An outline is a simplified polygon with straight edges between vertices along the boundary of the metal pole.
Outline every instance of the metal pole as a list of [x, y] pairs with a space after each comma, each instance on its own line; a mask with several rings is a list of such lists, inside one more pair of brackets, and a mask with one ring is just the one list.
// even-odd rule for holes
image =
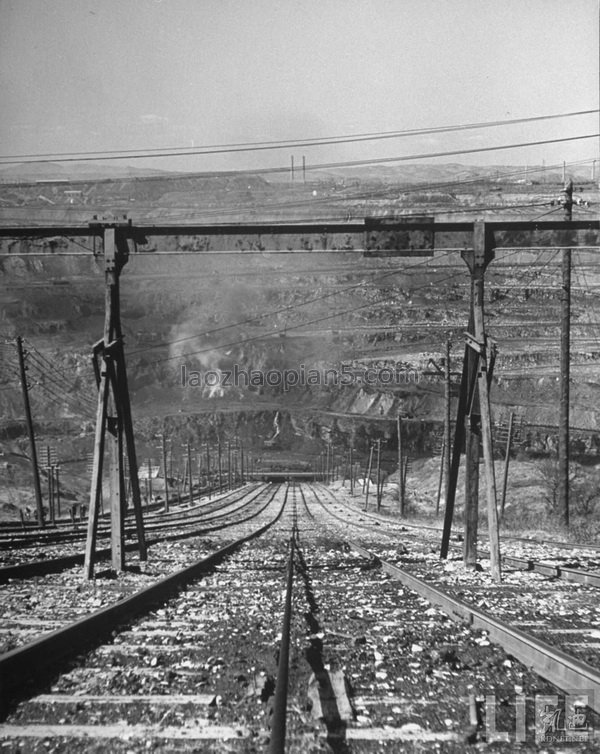
[[354, 467], [353, 450], [352, 445], [349, 450], [350, 468], [350, 487], [351, 495], [355, 494], [354, 493]]
[[16, 341], [20, 373], [20, 377], [26, 422], [30, 445], [32, 473], [33, 472], [34, 489], [38, 522], [42, 527], [45, 526], [42, 495], [39, 474], [35, 441], [35, 436], [31, 412], [27, 382], [25, 361], [22, 340], [22, 336], [17, 336]]

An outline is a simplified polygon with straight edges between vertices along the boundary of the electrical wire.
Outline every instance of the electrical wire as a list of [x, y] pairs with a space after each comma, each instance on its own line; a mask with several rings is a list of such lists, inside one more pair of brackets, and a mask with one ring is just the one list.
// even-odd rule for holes
[[[306, 171], [311, 171], [336, 168], [364, 166], [461, 155], [500, 151], [510, 149], [517, 149], [598, 138], [600, 133], [594, 133], [575, 136], [483, 147], [387, 157], [312, 164], [306, 167]], [[193, 149], [177, 152], [158, 152], [151, 154], [132, 154], [127, 156], [127, 160], [136, 159], [146, 159], [150, 156], [154, 158], [165, 157], [198, 155], [211, 153], [207, 151], [203, 152]], [[289, 166], [266, 168], [244, 169], [228, 172], [238, 175], [262, 175], [289, 172]], [[102, 161], [123, 158], [114, 156], [96, 157], [88, 157], [86, 161]], [[82, 158], [60, 158], [61, 162], [78, 161]], [[21, 161], [11, 160], [0, 164], [13, 164]], [[36, 160], [36, 162], [47, 162], [53, 160]]]
[[[285, 334], [282, 330], [278, 329], [256, 336], [252, 336], [228, 343], [215, 345], [184, 354], [185, 358], [191, 356], [246, 344], [246, 343], [264, 339], [272, 336]], [[286, 327], [285, 332], [298, 329], [337, 317], [352, 314], [358, 311], [375, 306], [379, 306], [388, 302], [379, 300], [380, 301], [371, 301], [359, 306], [354, 306], [352, 309], [342, 310], [330, 315], [325, 316]], [[179, 355], [166, 357], [152, 361], [150, 364], [155, 364], [162, 363], [176, 359], [181, 359], [183, 355]], [[454, 273], [439, 281], [438, 284], [457, 277], [459, 273]], [[415, 289], [411, 289], [411, 292], [429, 287], [429, 283]]]
[[205, 145], [190, 149], [188, 146], [121, 150], [109, 150], [70, 152], [30, 153], [11, 155], [0, 155], [0, 164], [12, 164], [16, 161], [35, 162], [46, 162], [51, 161], [62, 162], [86, 159], [109, 159], [134, 158], [152, 156], [174, 156], [195, 154], [199, 155], [284, 149], [302, 146], [307, 147], [417, 136], [511, 125], [573, 117], [598, 113], [599, 109], [592, 109], [565, 113], [521, 118], [432, 127], [363, 133], [299, 139]]
[[[317, 199], [312, 198], [291, 202], [264, 203], [259, 205], [253, 204], [247, 205], [246, 210], [240, 207], [215, 209], [199, 211], [191, 206], [171, 206], [170, 210], [194, 210], [194, 218], [232, 215], [237, 216], [250, 210], [254, 212], [259, 211], [289, 209], [309, 206], [313, 208], [317, 206], [328, 205], [339, 202], [354, 201], [396, 196], [401, 188], [397, 186], [393, 186], [368, 192], [363, 191], [357, 194], [351, 194], [345, 193], [339, 196], [328, 196]], [[422, 184], [402, 188], [401, 193], [405, 195], [417, 192], [439, 190], [479, 183], [487, 178], [482, 176], [461, 180]], [[528, 175], [532, 173], [545, 172], [563, 167], [559, 165], [552, 165], [539, 168], [528, 168], [503, 174], [503, 179], [520, 175]], [[170, 180], [181, 180], [180, 174], [173, 176], [152, 176], [134, 180], [150, 181], [156, 179], [163, 181]], [[81, 207], [53, 207], [50, 211], [64, 213], [64, 211], [81, 212]], [[569, 167], [592, 162], [592, 158], [569, 163]], [[154, 207], [147, 207], [136, 205], [136, 211], [151, 211]], [[105, 179], [94, 183], [112, 182], [117, 179]], [[91, 182], [87, 181], [68, 181], [73, 184]], [[185, 174], [192, 179], [195, 174]], [[24, 183], [18, 185], [26, 186], [31, 184]]]
[[[231, 324], [225, 325], [171, 341], [159, 343], [151, 347], [129, 351], [128, 356], [136, 355], [149, 350], [155, 350], [160, 347], [170, 347], [179, 343], [210, 335], [225, 330], [257, 322], [266, 318], [279, 315], [315, 303], [346, 293], [359, 289], [364, 288], [365, 282], [364, 280], [357, 283], [329, 293], [320, 295], [296, 304], [291, 304], [276, 310], [272, 310]], [[395, 268], [382, 273], [375, 275], [368, 282], [373, 283], [394, 275], [402, 274], [403, 270]], [[411, 269], [430, 266], [431, 262], [430, 258], [426, 261], [406, 266]], [[451, 252], [446, 252], [443, 256], [448, 256]]]

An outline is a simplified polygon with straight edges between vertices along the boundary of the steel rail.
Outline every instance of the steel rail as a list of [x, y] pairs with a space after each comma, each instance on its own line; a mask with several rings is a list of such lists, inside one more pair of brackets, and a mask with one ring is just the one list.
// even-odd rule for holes
[[[574, 568], [565, 567], [531, 559], [502, 554], [502, 563], [520, 570], [539, 573], [547, 576], [598, 588], [600, 587], [600, 572]], [[408, 524], [402, 521], [395, 522], [387, 517], [360, 510], [360, 515], [381, 523], [387, 523], [392, 526], [430, 530], [442, 532], [438, 527], [414, 524]], [[504, 541], [523, 541], [533, 544], [557, 546], [567, 549], [598, 549], [598, 545], [581, 545], [570, 543], [563, 543], [548, 541], [536, 542], [529, 540], [504, 535], [500, 538]], [[355, 510], [345, 502], [337, 499], [329, 489], [324, 489], [335, 502], [351, 510]], [[328, 509], [328, 514], [343, 522], [342, 517], [333, 512]], [[488, 556], [488, 552], [479, 550], [481, 555]], [[373, 527], [366, 526], [371, 530], [376, 531]], [[456, 549], [459, 545], [450, 545]]]
[[296, 530], [294, 526], [290, 542], [290, 547], [288, 564], [287, 579], [281, 640], [279, 647], [279, 657], [271, 726], [271, 735], [269, 749], [269, 754], [284, 754], [285, 746], [289, 673], [289, 661], [291, 630], [293, 583], [296, 537]]
[[[265, 484], [259, 482], [249, 489], [250, 485], [239, 487], [214, 500], [204, 500], [202, 507], [200, 501], [192, 508], [174, 507], [170, 512], [155, 512], [143, 516], [146, 531], [191, 523], [196, 519], [201, 519], [208, 515], [212, 517], [208, 520], [213, 521], [220, 516], [229, 515], [221, 513], [222, 508], [240, 501], [247, 495]], [[73, 530], [71, 522], [63, 521], [51, 528], [36, 526], [24, 532], [20, 529], [0, 531], [0, 549], [23, 548], [43, 544], [52, 545], [73, 542], [86, 537], [86, 532], [83, 527], [85, 522], [81, 522], [82, 528]], [[110, 536], [110, 514], [104, 514], [101, 518], [101, 525], [98, 530], [98, 537]], [[133, 511], [129, 510], [125, 520], [129, 524], [133, 518]], [[135, 529], [131, 527], [124, 533], [135, 533]], [[150, 510], [155, 510], [159, 507], [155, 504]], [[182, 504], [187, 505], [187, 498]]]
[[375, 554], [356, 543], [349, 541], [348, 546], [364, 557], [379, 563], [385, 572], [425, 598], [452, 618], [465, 621], [474, 628], [482, 629], [488, 632], [490, 640], [503, 647], [505, 651], [557, 687], [569, 693], [578, 692], [588, 694], [588, 704], [595, 712], [600, 712], [600, 672], [586, 663], [580, 661], [538, 639], [534, 638], [519, 630], [449, 595], [398, 567], [379, 558]]
[[[285, 507], [286, 499], [274, 519], [252, 532], [177, 572], [162, 578], [153, 584], [114, 604], [96, 611], [90, 615], [0, 656], [0, 717], [6, 713], [9, 704], [31, 687], [33, 683], [39, 684], [61, 661], [97, 644], [120, 624], [158, 603], [163, 602], [180, 589], [183, 585], [205, 573], [245, 543], [261, 535], [279, 520]], [[272, 501], [278, 491], [275, 487], [267, 503]]]
[[[10, 579], [19, 578], [25, 578], [59, 572], [67, 568], [84, 563], [84, 553], [77, 553], [72, 555], [7, 566], [0, 568], [0, 584], [5, 583]], [[166, 534], [158, 538], [147, 540], [147, 547], [167, 541], [174, 541], [202, 535], [236, 525], [247, 522], [266, 509], [270, 502], [271, 497], [263, 506], [252, 514], [226, 523], [221, 523], [215, 526], [207, 526], [211, 521], [207, 521], [203, 527], [184, 532], [173, 534]], [[103, 548], [96, 551], [96, 555], [99, 559], [109, 557], [111, 553], [111, 548]], [[139, 549], [136, 542], [125, 546], [126, 552]], [[261, 488], [249, 503], [253, 501], [268, 488]]]
[[513, 567], [530, 572], [535, 572], [547, 576], [577, 583], [597, 588], [600, 587], [600, 572], [559, 566], [541, 561], [536, 561], [530, 559], [504, 555], [502, 559], [504, 563]]
[[[173, 506], [172, 510], [164, 512], [164, 500], [143, 506], [144, 522], [155, 523], [189, 518], [191, 512], [204, 513], [206, 507], [212, 506], [210, 512], [217, 510], [214, 506], [220, 503], [236, 502], [235, 496], [240, 494], [245, 495], [262, 484], [259, 480], [236, 487], [229, 491], [225, 491], [221, 497], [216, 497], [223, 488], [211, 488], [211, 492], [215, 497], [207, 500], [205, 490], [195, 492], [193, 497], [195, 502], [194, 508], [185, 507], [189, 505], [189, 496], [176, 496], [169, 501]], [[25, 522], [25, 528], [21, 522], [0, 522], [0, 546], [8, 541], [9, 537], [14, 536], [18, 543], [23, 542], [34, 541], [36, 537], [40, 539], [79, 534], [85, 538], [86, 532], [82, 529], [73, 529], [73, 521], [69, 519], [57, 519], [52, 526], [43, 528], [35, 522]], [[110, 530], [110, 513], [104, 513], [98, 517]], [[134, 510], [128, 509], [125, 518], [127, 522], [134, 519]], [[86, 521], [77, 521], [76, 524], [85, 525]], [[202, 509], [196, 507], [203, 505]]]

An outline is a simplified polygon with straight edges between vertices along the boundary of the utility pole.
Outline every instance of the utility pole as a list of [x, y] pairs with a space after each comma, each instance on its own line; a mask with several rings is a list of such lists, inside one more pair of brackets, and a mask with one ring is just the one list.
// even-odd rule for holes
[[353, 449], [352, 444], [349, 450], [350, 472], [350, 488], [352, 497], [354, 493], [354, 466]]
[[165, 512], [169, 511], [168, 479], [167, 470], [167, 462], [166, 439], [164, 432], [161, 436], [162, 440], [161, 444], [162, 448], [163, 470], [164, 481], [165, 491]]
[[402, 441], [402, 419], [399, 413], [397, 420], [397, 432], [398, 454], [398, 480], [399, 508], [400, 516], [404, 516], [405, 508], [404, 483], [404, 457]]
[[380, 483], [381, 477], [381, 440], [382, 439], [378, 438], [377, 443], [377, 466], [376, 489], [376, 493], [377, 511], [379, 511], [381, 503]]
[[218, 479], [219, 493], [221, 492], [222, 482], [222, 453], [221, 442], [218, 438], [217, 450], [218, 454]]
[[[564, 248], [562, 252], [561, 324], [560, 371], [560, 398], [559, 421], [558, 456], [558, 489], [559, 501], [563, 511], [565, 526], [569, 526], [569, 416], [570, 390], [570, 327], [571, 305], [571, 248]], [[573, 183], [570, 179], [564, 186], [564, 219], [567, 223], [572, 221], [573, 189]]]
[[367, 474], [365, 479], [366, 487], [365, 507], [364, 510], [366, 511], [368, 508], [368, 502], [370, 486], [370, 481], [372, 465], [374, 447], [375, 446], [371, 445], [370, 449]]
[[188, 440], [187, 445], [187, 460], [188, 464], [189, 486], [189, 503], [191, 507], [193, 504], [193, 477], [191, 455], [191, 444]]
[[57, 516], [60, 517], [61, 513], [60, 485], [59, 476], [60, 468], [60, 464], [57, 463], [54, 467], [55, 473], [55, 496]]
[[232, 485], [231, 466], [231, 443], [229, 439], [227, 442], [227, 472], [228, 486], [228, 490], [231, 490]]
[[442, 442], [441, 454], [440, 467], [440, 471], [438, 484], [438, 488], [436, 502], [436, 516], [439, 515], [439, 511], [441, 494], [442, 487], [446, 453], [446, 444], [445, 439]]
[[508, 429], [507, 441], [505, 455], [505, 459], [502, 490], [501, 497], [501, 516], [504, 517], [506, 495], [508, 475], [513, 430], [514, 416], [514, 412], [511, 412], [509, 420]]
[[50, 446], [46, 446], [46, 466], [48, 485], [48, 495], [50, 519], [53, 525], [55, 522], [55, 515], [54, 502], [53, 485], [54, 477], [53, 472], [53, 468], [51, 460], [51, 451]]
[[198, 472], [197, 470], [198, 478], [198, 484], [199, 488], [198, 493], [199, 501], [201, 497], [202, 479], [202, 470], [201, 466], [202, 462], [202, 454], [200, 448], [197, 455], [197, 464]]
[[151, 458], [147, 458], [148, 478], [148, 500], [149, 506], [152, 502], [153, 493], [152, 480], [152, 462]]
[[22, 337], [17, 335], [16, 342], [23, 399], [25, 415], [30, 445], [31, 461], [33, 476], [37, 516], [40, 526], [45, 526], [42, 495], [40, 482], [34, 431], [31, 412], [26, 374], [27, 368], [25, 364], [25, 360]]
[[208, 436], [207, 434], [206, 453], [206, 463], [207, 475], [208, 497], [209, 501], [212, 495], [211, 494], [211, 478], [210, 474], [211, 470], [210, 465], [210, 448], [208, 440]]

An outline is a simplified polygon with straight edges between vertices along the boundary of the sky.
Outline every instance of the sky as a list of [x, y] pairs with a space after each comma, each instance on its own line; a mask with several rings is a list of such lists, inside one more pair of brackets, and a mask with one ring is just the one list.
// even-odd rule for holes
[[[0, 153], [4, 159], [24, 154], [116, 150], [140, 150], [277, 140], [287, 140], [412, 129], [558, 114], [599, 108], [599, 0], [311, 0], [0, 0]], [[599, 133], [598, 114], [524, 124], [343, 145], [127, 161], [137, 167], [202, 171], [279, 167], [305, 158], [308, 166], [326, 162], [412, 156], [431, 152], [470, 149]], [[599, 158], [599, 139], [594, 138], [567, 143], [438, 158], [438, 162], [525, 165]]]

